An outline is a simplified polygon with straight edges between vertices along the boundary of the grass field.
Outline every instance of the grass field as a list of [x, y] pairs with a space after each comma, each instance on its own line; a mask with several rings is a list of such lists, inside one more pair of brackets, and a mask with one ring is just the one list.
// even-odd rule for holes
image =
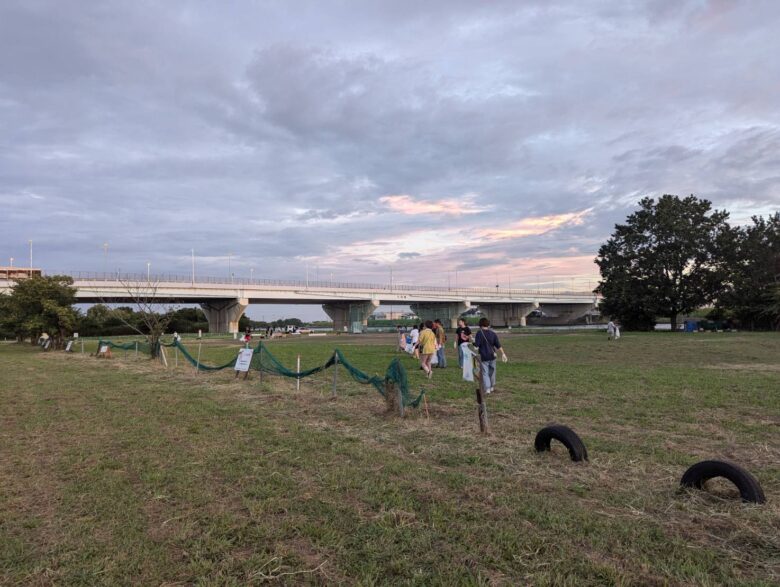
[[[169, 352], [170, 369], [121, 351], [111, 360], [39, 351], [26, 346], [0, 345], [0, 584], [164, 584], [241, 585], [272, 581], [309, 584], [683, 585], [776, 585], [780, 580], [780, 336], [769, 334], [628, 334], [613, 345], [600, 333], [504, 336], [510, 364], [499, 366], [497, 392], [488, 398], [491, 437], [479, 437], [472, 384], [462, 382], [451, 348], [450, 367], [427, 381], [405, 356], [413, 391], [428, 390], [430, 419], [420, 410], [408, 410], [404, 421], [389, 413], [376, 390], [350, 381], [343, 369], [338, 375], [338, 398], [332, 399], [330, 370], [303, 381], [298, 392], [294, 382], [276, 377], [235, 381], [231, 371], [197, 375]], [[338, 337], [271, 341], [270, 349], [291, 368], [300, 352], [304, 369], [322, 362], [337, 345], [361, 370], [381, 374], [394, 356], [394, 336]], [[732, 486], [714, 481], [707, 491], [680, 491], [678, 481], [688, 465], [706, 458], [725, 458], [743, 465], [760, 480], [768, 501], [763, 506], [740, 503]], [[536, 431], [553, 420], [573, 427], [587, 444], [591, 462], [573, 464], [561, 446], [541, 456], [532, 449]], [[211, 340], [203, 346], [203, 362], [219, 363], [235, 355], [236, 343]]]

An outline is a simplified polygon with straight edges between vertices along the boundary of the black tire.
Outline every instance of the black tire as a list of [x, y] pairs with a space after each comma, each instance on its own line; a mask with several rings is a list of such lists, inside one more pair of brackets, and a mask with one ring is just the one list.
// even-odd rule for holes
[[755, 503], [765, 503], [765, 496], [759, 483], [755, 477], [743, 468], [735, 464], [723, 461], [713, 460], [707, 460], [694, 464], [684, 474], [680, 482], [682, 487], [693, 487], [702, 490], [705, 482], [713, 478], [720, 477], [728, 479], [737, 487], [743, 501]]
[[572, 461], [579, 462], [588, 459], [587, 449], [579, 436], [570, 428], [566, 426], [557, 424], [553, 424], [545, 427], [538, 432], [534, 441], [534, 445], [537, 452], [550, 451], [551, 440], [555, 439], [562, 443], [568, 450]]

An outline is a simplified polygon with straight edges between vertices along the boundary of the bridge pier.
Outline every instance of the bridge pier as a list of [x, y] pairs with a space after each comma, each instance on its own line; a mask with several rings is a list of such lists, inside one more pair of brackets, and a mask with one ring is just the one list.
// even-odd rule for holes
[[325, 312], [333, 321], [334, 327], [334, 331], [341, 332], [361, 333], [367, 325], [369, 316], [374, 312], [379, 305], [379, 300], [371, 300], [369, 301], [335, 303], [323, 304], [322, 307]]
[[203, 311], [207, 319], [210, 333], [237, 333], [239, 329], [238, 323], [249, 303], [248, 299], [244, 298], [238, 298], [229, 300], [220, 300], [205, 302], [200, 304]]
[[539, 306], [538, 302], [530, 303], [485, 303], [479, 304], [479, 310], [490, 322], [492, 326], [517, 327], [522, 327], [526, 326], [526, 319], [527, 315]]
[[462, 301], [460, 302], [429, 302], [411, 303], [410, 308], [422, 321], [440, 319], [445, 326], [453, 329], [457, 328], [457, 319], [472, 306], [470, 301]]
[[597, 306], [595, 303], [575, 303], [573, 304], [540, 304], [539, 309], [545, 314], [540, 320], [540, 324], [553, 325], [564, 325], [572, 323]]

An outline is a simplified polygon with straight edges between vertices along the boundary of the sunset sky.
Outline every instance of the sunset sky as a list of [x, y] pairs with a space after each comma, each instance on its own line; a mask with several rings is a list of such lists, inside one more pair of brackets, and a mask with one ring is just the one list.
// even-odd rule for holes
[[[642, 196], [693, 193], [729, 210], [735, 223], [780, 209], [780, 3], [773, 0], [499, 1], [174, 1], [4, 0], [0, 4], [0, 263], [29, 264], [29, 240], [33, 240], [34, 264], [48, 271], [117, 271], [190, 273], [190, 250], [194, 248], [198, 275], [228, 276], [228, 253], [234, 274], [243, 277], [305, 278], [357, 281], [406, 283], [447, 284], [457, 277], [460, 285], [567, 286], [583, 289], [596, 285], [595, 251]], [[253, 317], [290, 315], [295, 309], [252, 308]], [[324, 314], [312, 307], [297, 314], [314, 318]]]

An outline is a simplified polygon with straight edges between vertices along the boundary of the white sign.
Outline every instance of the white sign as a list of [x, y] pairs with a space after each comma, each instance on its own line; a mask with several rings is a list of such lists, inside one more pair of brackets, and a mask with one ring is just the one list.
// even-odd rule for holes
[[251, 362], [253, 355], [253, 349], [249, 348], [239, 350], [235, 365], [235, 370], [241, 372], [248, 372], [250, 367]]
[[74, 332], [73, 334], [73, 338], [76, 339], [78, 339], [79, 335], [77, 332]]
[[100, 348], [99, 352], [100, 354], [104, 354], [107, 353], [109, 348], [108, 345], [102, 345]]

